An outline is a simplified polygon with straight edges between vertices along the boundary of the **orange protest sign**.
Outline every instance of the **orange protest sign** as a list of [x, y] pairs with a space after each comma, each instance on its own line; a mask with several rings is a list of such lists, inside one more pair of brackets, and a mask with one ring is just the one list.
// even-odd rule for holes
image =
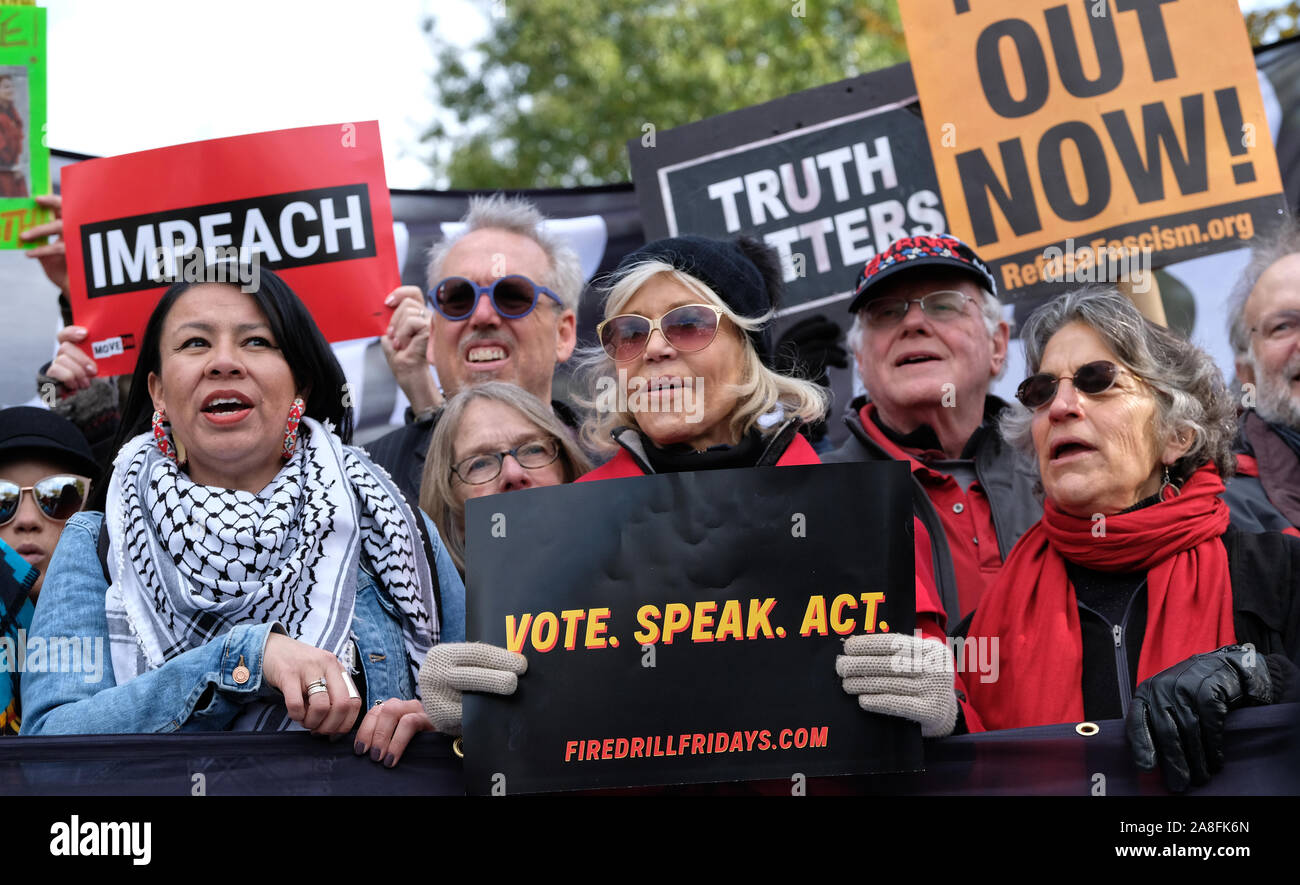
[[971, 243], [993, 268], [1001, 289], [1013, 299], [1075, 280], [1069, 273], [1097, 261], [1090, 282], [1106, 257], [1143, 255], [1156, 266], [1206, 253], [1239, 247], [1283, 208], [1282, 186], [1243, 18], [1234, 0], [901, 0], [900, 9], [938, 179], [952, 232]]

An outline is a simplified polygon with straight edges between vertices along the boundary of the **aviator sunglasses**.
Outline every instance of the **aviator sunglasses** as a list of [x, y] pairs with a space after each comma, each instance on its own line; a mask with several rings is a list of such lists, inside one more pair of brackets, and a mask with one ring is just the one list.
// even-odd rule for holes
[[426, 294], [426, 301], [443, 317], [452, 321], [466, 320], [473, 313], [482, 294], [488, 294], [493, 307], [502, 318], [517, 319], [528, 315], [535, 307], [540, 293], [549, 296], [558, 304], [563, 304], [558, 294], [522, 275], [509, 275], [497, 279], [491, 285], [482, 286], [462, 277], [447, 277]]
[[23, 492], [31, 491], [38, 508], [45, 517], [54, 521], [64, 521], [82, 508], [89, 490], [90, 481], [82, 477], [64, 474], [45, 477], [32, 486], [22, 487], [12, 481], [0, 480], [0, 525], [6, 524], [15, 518], [20, 507]]
[[1060, 381], [1069, 377], [1078, 392], [1088, 395], [1097, 395], [1111, 388], [1117, 380], [1122, 368], [1111, 361], [1099, 360], [1080, 366], [1073, 375], [1056, 376], [1046, 373], [1035, 374], [1025, 379], [1018, 387], [1016, 397], [1027, 409], [1036, 410], [1048, 404], [1055, 398]]
[[614, 361], [622, 362], [634, 359], [644, 352], [654, 330], [658, 329], [670, 346], [681, 352], [695, 352], [708, 347], [716, 336], [723, 309], [708, 304], [688, 304], [673, 309], [654, 320], [637, 314], [621, 314], [605, 320], [597, 325], [597, 334], [603, 348]]

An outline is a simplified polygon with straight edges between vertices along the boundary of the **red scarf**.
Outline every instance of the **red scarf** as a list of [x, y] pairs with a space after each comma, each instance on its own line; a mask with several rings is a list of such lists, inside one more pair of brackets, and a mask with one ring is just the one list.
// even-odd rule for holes
[[1084, 717], [1082, 690], [1082, 643], [1077, 598], [1065, 570], [1066, 560], [1097, 570], [1147, 572], [1147, 622], [1138, 668], [1139, 682], [1197, 653], [1210, 651], [1235, 641], [1232, 596], [1226, 550], [1220, 540], [1229, 523], [1229, 509], [1218, 496], [1225, 487], [1212, 465], [1205, 465], [1188, 478], [1180, 494], [1136, 511], [1105, 517], [1103, 536], [1094, 521], [1064, 514], [1048, 501], [1042, 519], [1019, 540], [994, 583], [979, 604], [968, 637], [998, 637], [999, 677], [993, 684], [969, 680], [971, 700], [987, 729], [998, 729], [1081, 721]]

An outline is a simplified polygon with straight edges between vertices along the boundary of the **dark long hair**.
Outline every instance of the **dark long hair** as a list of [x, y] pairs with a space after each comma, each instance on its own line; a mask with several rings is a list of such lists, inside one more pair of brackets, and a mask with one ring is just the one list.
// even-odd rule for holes
[[[255, 301], [266, 316], [273, 335], [290, 369], [297, 389], [311, 388], [303, 413], [319, 421], [331, 421], [344, 444], [351, 443], [353, 428], [353, 411], [345, 394], [346, 378], [332, 350], [303, 302], [279, 276], [270, 270], [258, 268], [251, 278], [257, 281], [256, 290], [245, 292]], [[161, 372], [161, 338], [165, 320], [177, 300], [192, 287], [204, 283], [184, 281], [173, 284], [160, 299], [147, 324], [113, 450], [117, 453], [133, 437], [149, 429], [154, 408], [148, 387], [148, 375]], [[202, 280], [232, 280], [231, 285], [239, 288], [238, 280], [249, 278], [248, 268], [240, 268], [227, 262], [207, 265]], [[94, 487], [87, 509], [104, 510], [112, 464]]]

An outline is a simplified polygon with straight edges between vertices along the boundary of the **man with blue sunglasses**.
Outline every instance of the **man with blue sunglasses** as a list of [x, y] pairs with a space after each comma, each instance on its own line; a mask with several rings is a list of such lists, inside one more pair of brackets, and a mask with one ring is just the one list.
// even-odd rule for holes
[[[410, 501], [417, 501], [423, 463], [443, 401], [465, 388], [492, 380], [515, 384], [552, 406], [563, 421], [576, 427], [576, 418], [566, 405], [552, 400], [552, 382], [557, 365], [570, 357], [576, 344], [576, 311], [584, 280], [577, 253], [542, 227], [543, 217], [531, 203], [495, 194], [492, 198], [472, 198], [463, 233], [443, 239], [431, 252], [426, 293], [408, 285], [392, 292], [387, 303], [397, 307], [382, 346], [396, 378], [412, 404], [412, 422], [368, 445], [370, 456], [389, 472]], [[432, 363], [442, 388], [439, 393], [427, 369]]]

